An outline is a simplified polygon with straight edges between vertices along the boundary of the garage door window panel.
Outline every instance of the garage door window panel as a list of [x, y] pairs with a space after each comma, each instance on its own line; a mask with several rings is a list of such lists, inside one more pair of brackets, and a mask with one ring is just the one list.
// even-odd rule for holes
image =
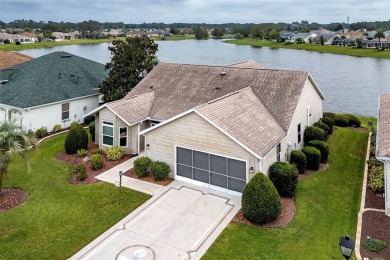
[[232, 177], [244, 180], [246, 179], [246, 164], [245, 162], [232, 159], [228, 159], [228, 174], [231, 178]]
[[200, 169], [207, 170], [208, 172], [209, 168], [209, 155], [206, 153], [195, 151], [193, 151], [193, 167]]
[[209, 183], [209, 178], [210, 174], [209, 171], [205, 171], [200, 169], [194, 168], [193, 169], [193, 178], [194, 180], [206, 183]]
[[178, 147], [177, 150], [177, 163], [189, 166], [192, 166], [192, 150], [187, 149]]
[[210, 154], [210, 171], [222, 174], [227, 175], [227, 164], [226, 157], [223, 157]]
[[227, 176], [222, 175], [210, 172], [210, 184], [213, 185], [224, 188], [227, 188]]
[[243, 192], [244, 188], [246, 184], [246, 181], [233, 178], [228, 178], [228, 189], [233, 190], [239, 192]]
[[177, 175], [182, 176], [188, 178], [192, 178], [192, 167], [187, 166], [183, 165], [177, 164]]

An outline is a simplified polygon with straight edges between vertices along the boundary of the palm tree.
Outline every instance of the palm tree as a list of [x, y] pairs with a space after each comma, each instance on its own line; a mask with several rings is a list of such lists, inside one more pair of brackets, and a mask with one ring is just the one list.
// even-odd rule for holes
[[25, 159], [28, 166], [26, 154], [24, 153], [24, 149], [33, 144], [32, 140], [28, 137], [26, 132], [22, 130], [20, 126], [13, 121], [6, 121], [4, 122], [0, 122], [0, 196], [3, 195], [1, 190], [4, 176], [7, 174], [9, 164], [12, 156], [14, 155], [18, 155]]
[[380, 43], [381, 38], [385, 38], [385, 36], [383, 32], [384, 31], [377, 31], [375, 35], [374, 34], [374, 38], [378, 38], [379, 42], [378, 49], [381, 48], [381, 41]]

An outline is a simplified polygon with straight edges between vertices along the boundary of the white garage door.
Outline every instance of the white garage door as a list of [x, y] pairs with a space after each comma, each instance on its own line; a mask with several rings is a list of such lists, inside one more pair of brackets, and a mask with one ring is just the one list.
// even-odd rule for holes
[[198, 151], [179, 147], [176, 147], [176, 174], [177, 178], [186, 181], [192, 181], [193, 183], [206, 184], [207, 187], [231, 193], [242, 193], [247, 181], [246, 162], [239, 160]]

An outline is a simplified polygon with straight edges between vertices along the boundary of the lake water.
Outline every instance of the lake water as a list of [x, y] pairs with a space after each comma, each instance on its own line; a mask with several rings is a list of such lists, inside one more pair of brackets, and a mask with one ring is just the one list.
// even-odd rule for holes
[[[219, 40], [185, 40], [183, 41], [158, 41], [159, 49], [157, 56], [160, 61], [165, 62], [212, 65], [227, 65], [251, 59], [261, 64], [267, 68], [274, 69], [296, 70], [309, 71], [315, 79], [326, 97], [324, 104], [324, 111], [345, 112], [357, 114], [377, 116], [378, 110], [378, 98], [380, 94], [390, 93], [390, 59], [364, 58], [288, 49], [260, 48], [223, 43]], [[105, 64], [110, 60], [109, 43], [81, 45], [72, 45], [49, 48], [25, 50], [20, 52], [33, 57], [38, 57], [56, 51], [64, 51]]]

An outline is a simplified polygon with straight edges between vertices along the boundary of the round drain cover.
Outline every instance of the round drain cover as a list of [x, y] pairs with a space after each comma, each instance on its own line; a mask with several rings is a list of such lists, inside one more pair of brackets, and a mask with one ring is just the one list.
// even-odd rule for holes
[[120, 251], [116, 257], [116, 260], [155, 260], [156, 258], [155, 253], [150, 247], [141, 245], [134, 245], [126, 248]]

